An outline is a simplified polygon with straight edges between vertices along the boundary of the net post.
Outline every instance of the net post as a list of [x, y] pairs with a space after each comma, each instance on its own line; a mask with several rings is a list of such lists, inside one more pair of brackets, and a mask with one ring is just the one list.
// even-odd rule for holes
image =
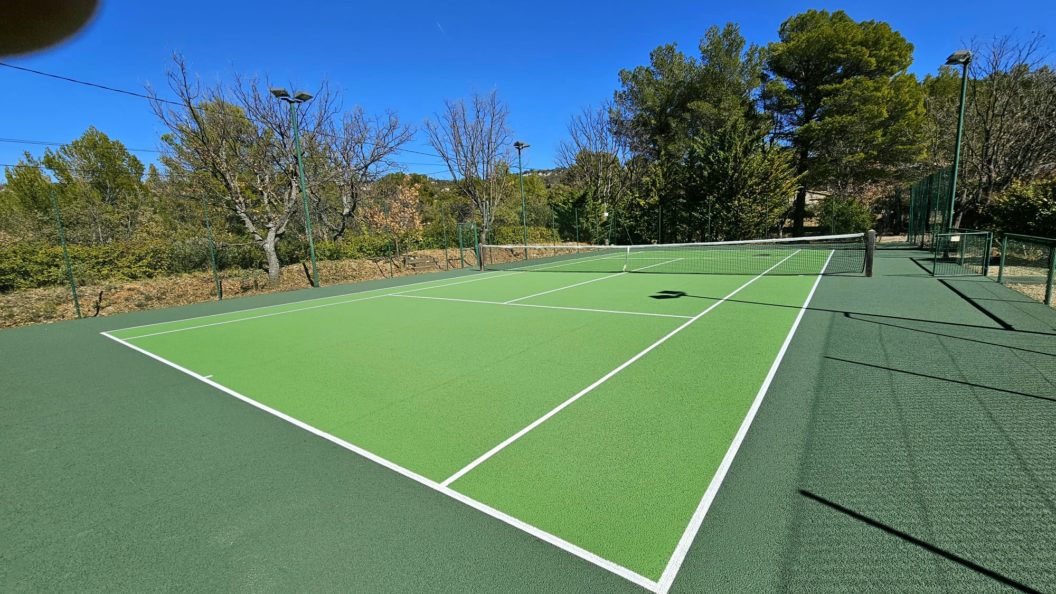
[[1002, 236], [1001, 245], [1001, 250], [999, 262], [999, 269], [997, 281], [999, 284], [1003, 284], [1003, 276], [1005, 268], [1005, 264], [1007, 249], [1007, 233]]
[[870, 229], [866, 234], [866, 246], [865, 273], [866, 277], [873, 277], [873, 267], [875, 251], [876, 235], [876, 230]]
[[631, 245], [627, 245], [625, 252], [625, 261], [623, 267], [623, 272], [627, 272], [629, 268], [629, 260], [631, 249]]

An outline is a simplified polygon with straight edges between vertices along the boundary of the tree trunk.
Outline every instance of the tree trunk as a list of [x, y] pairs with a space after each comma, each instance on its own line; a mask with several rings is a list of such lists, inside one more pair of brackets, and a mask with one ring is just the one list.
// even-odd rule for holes
[[[805, 179], [797, 191], [793, 207], [793, 229], [792, 233], [793, 237], [800, 237], [804, 235], [804, 223], [807, 193], [807, 187]], [[796, 166], [796, 171], [797, 175], [802, 180], [809, 168], [809, 147], [802, 147], [798, 152]]]
[[267, 267], [269, 283], [276, 283], [280, 280], [281, 267], [276, 248], [277, 238], [273, 230], [269, 230], [269, 233], [261, 244], [262, 249], [264, 250], [267, 261]]
[[798, 189], [794, 203], [793, 210], [793, 229], [792, 233], [793, 237], [800, 237], [804, 235], [804, 224], [807, 189], [805, 184]]

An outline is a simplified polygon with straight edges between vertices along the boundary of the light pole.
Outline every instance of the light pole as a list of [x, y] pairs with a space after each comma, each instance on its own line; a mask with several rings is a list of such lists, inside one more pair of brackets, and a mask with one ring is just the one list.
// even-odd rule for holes
[[954, 158], [947, 221], [947, 232], [952, 232], [954, 220], [954, 211], [959, 165], [960, 152], [962, 140], [964, 116], [966, 99], [967, 75], [967, 69], [972, 59], [972, 53], [968, 50], [958, 50], [949, 56], [945, 64], [949, 66], [962, 65], [962, 70], [959, 113], [957, 126]]
[[313, 96], [303, 91], [297, 91], [292, 97], [286, 89], [278, 88], [271, 88], [270, 91], [276, 98], [289, 104], [294, 138], [297, 165], [299, 186], [304, 208], [305, 216], [306, 231], [312, 267], [312, 281], [313, 287], [319, 287], [319, 280], [310, 213], [303, 169], [301, 146], [299, 136], [299, 124], [297, 116], [297, 105], [310, 100]]
[[528, 243], [526, 217], [526, 202], [523, 184], [522, 150], [531, 146], [521, 141], [516, 141], [513, 146], [517, 150], [518, 158], [518, 174], [519, 184], [522, 201], [522, 221], [524, 249], [524, 256], [527, 260], [527, 247]]

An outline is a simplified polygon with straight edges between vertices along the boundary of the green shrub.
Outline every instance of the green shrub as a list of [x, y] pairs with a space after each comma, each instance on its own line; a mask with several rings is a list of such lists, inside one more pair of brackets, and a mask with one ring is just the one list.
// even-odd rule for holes
[[[524, 243], [524, 231], [522, 226], [501, 226], [493, 229], [492, 235], [488, 242], [494, 244], [499, 244], [504, 245], [508, 244], [515, 245]], [[528, 229], [528, 244], [544, 244], [561, 243], [561, 239], [556, 231], [548, 227], [530, 226]]]
[[867, 231], [875, 225], [875, 217], [868, 206], [853, 198], [830, 196], [823, 199], [820, 204], [816, 207], [815, 214], [819, 230], [825, 234], [859, 233]]
[[1005, 232], [1017, 233], [1048, 237], [1056, 237], [1056, 178], [1028, 183], [1015, 183], [1007, 190], [991, 199], [986, 212], [993, 221], [995, 228]]

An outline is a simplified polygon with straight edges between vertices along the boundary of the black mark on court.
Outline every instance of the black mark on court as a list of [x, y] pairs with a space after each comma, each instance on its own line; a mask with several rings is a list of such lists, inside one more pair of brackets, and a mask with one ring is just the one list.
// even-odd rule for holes
[[671, 299], [689, 296], [687, 292], [681, 291], [675, 291], [666, 290], [657, 292], [657, 294], [651, 295], [651, 298], [656, 299]]
[[994, 580], [1006, 586], [1023, 592], [1040, 594], [1040, 591], [962, 557], [913, 536], [811, 492], [800, 489], [799, 494], [814, 501], [903, 540]]

